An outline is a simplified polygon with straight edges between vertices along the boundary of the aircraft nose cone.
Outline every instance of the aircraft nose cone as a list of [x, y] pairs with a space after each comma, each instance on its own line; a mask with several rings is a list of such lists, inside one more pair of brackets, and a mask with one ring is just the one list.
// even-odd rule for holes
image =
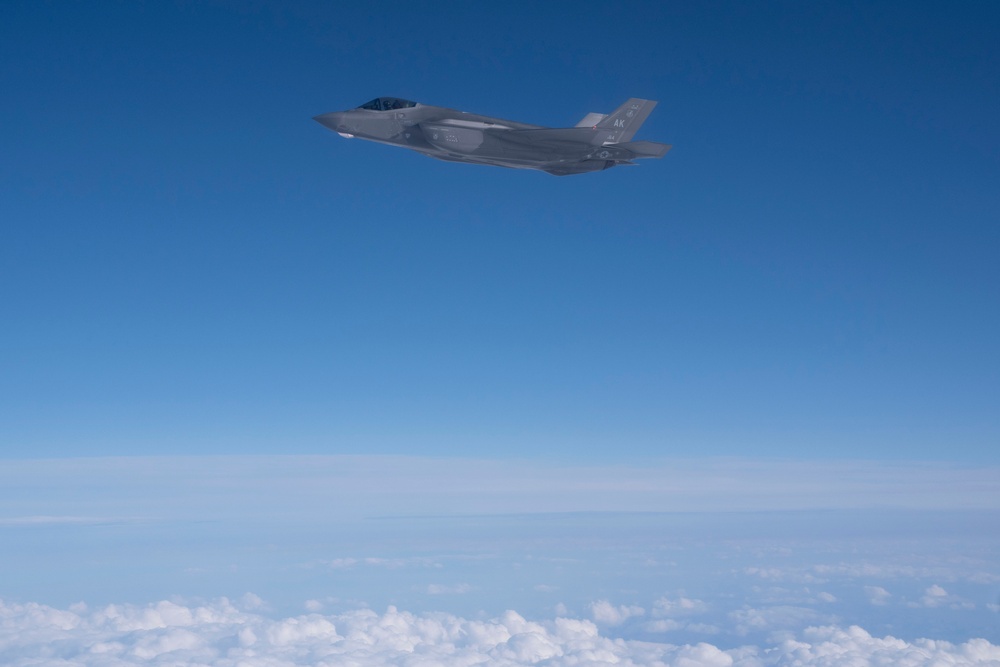
[[314, 117], [314, 120], [328, 128], [335, 131], [339, 131], [342, 125], [344, 116], [343, 112], [332, 112], [319, 115]]

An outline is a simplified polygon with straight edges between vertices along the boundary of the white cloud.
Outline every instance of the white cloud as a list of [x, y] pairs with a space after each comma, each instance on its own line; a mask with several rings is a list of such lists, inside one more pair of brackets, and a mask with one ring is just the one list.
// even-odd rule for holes
[[349, 665], [419, 667], [493, 667], [543, 664], [547, 667], [674, 664], [685, 667], [761, 667], [784, 665], [883, 664], [918, 667], [944, 664], [975, 667], [995, 666], [1000, 660], [1000, 647], [980, 638], [958, 644], [922, 638], [911, 642], [891, 637], [875, 638], [859, 627], [814, 626], [770, 646], [723, 649], [708, 643], [681, 645], [604, 637], [595, 624], [587, 620], [563, 618], [533, 623], [511, 610], [491, 620], [471, 620], [443, 613], [413, 614], [390, 607], [382, 614], [365, 609], [333, 615], [309, 614], [275, 620], [223, 599], [208, 604], [188, 606], [169, 601], [146, 606], [114, 605], [91, 611], [83, 606], [62, 610], [38, 604], [0, 603], [0, 663], [10, 667], [60, 663], [77, 667], [118, 667], [195, 664], [228, 667], [259, 665]]
[[822, 591], [817, 594], [817, 597], [820, 601], [828, 603], [832, 603], [837, 601], [837, 597], [828, 592]]
[[823, 583], [825, 580], [816, 576], [810, 572], [808, 568], [800, 567], [763, 567], [751, 566], [743, 568], [743, 573], [763, 579], [773, 581], [782, 581], [798, 583]]
[[796, 583], [812, 585], [828, 583], [836, 578], [853, 579], [913, 579], [924, 580], [967, 581], [986, 585], [1000, 583], [1000, 575], [987, 571], [970, 569], [970, 567], [926, 566], [907, 565], [894, 563], [850, 562], [851, 563], [821, 564], [809, 566], [749, 566], [734, 571], [765, 580], [776, 582]]
[[702, 600], [689, 598], [682, 596], [675, 598], [671, 598], [664, 596], [656, 600], [654, 603], [651, 615], [658, 618], [684, 616], [703, 613], [708, 610], [708, 605]]
[[328, 620], [316, 614], [301, 617], [284, 619], [268, 626], [264, 635], [269, 643], [276, 646], [295, 645], [317, 641], [332, 642], [342, 639], [337, 633], [335, 625]]
[[616, 626], [624, 623], [627, 619], [643, 615], [645, 611], [642, 607], [621, 605], [616, 607], [606, 600], [599, 600], [591, 604], [590, 607], [592, 618], [598, 623], [605, 625]]
[[252, 610], [259, 610], [266, 609], [267, 607], [266, 603], [258, 596], [253, 593], [248, 592], [241, 597], [240, 602], [242, 608]]
[[454, 585], [449, 585], [431, 584], [426, 587], [426, 593], [433, 595], [458, 594], [463, 594], [471, 592], [474, 588], [470, 585], [466, 583], [462, 583]]
[[826, 627], [810, 628], [804, 631], [800, 641], [787, 641], [775, 649], [791, 664], [879, 664], [915, 667], [922, 665], [991, 665], [1000, 660], [1000, 646], [993, 645], [982, 639], [974, 639], [958, 645], [943, 641], [919, 639], [911, 643], [891, 637], [875, 638], [860, 627], [852, 626], [848, 628]]
[[947, 607], [953, 609], [970, 609], [974, 608], [974, 604], [956, 595], [950, 594], [942, 587], [938, 584], [934, 584], [925, 589], [924, 593], [919, 602], [914, 603], [910, 603], [910, 607], [919, 607], [930, 608]]
[[704, 613], [708, 610], [708, 606], [703, 600], [689, 598], [682, 595], [675, 598], [665, 596], [661, 597], [654, 602], [651, 612], [652, 619], [642, 625], [643, 630], [652, 633], [664, 633], [685, 630], [710, 634], [719, 630], [715, 627], [704, 624], [692, 624], [685, 621], [685, 617]]
[[[878, 507], [944, 509], [1000, 509], [1000, 467], [962, 466], [934, 463], [849, 461], [760, 461], [741, 459], [677, 459], [644, 466], [564, 465], [535, 461], [389, 456], [206, 456], [202, 457], [122, 457], [43, 460], [8, 460], [0, 470], [0, 503], [25, 509], [22, 521], [80, 521], [76, 514], [83, 501], [93, 515], [107, 520], [222, 519], [253, 516], [323, 520], [407, 514], [493, 513], [590, 511], [730, 511], [800, 509], [841, 509]], [[932, 494], [922, 492], [931, 485], [940, 492]]]
[[863, 591], [868, 595], [869, 601], [872, 605], [882, 606], [887, 604], [892, 595], [889, 591], [879, 586], [865, 586]]
[[931, 567], [925, 566], [904, 565], [893, 563], [879, 563], [861, 562], [859, 563], [842, 563], [834, 565], [824, 564], [813, 566], [813, 570], [824, 577], [838, 576], [850, 578], [903, 579], [942, 579], [952, 581], [963, 579], [980, 583], [1000, 583], [1000, 576], [987, 572], [938, 566]]
[[921, 601], [924, 607], [935, 607], [945, 603], [948, 597], [947, 591], [939, 585], [935, 584], [926, 589]]
[[159, 635], [147, 635], [138, 639], [129, 652], [144, 662], [168, 653], [181, 653], [198, 655], [204, 643], [200, 636], [190, 631], [182, 629], [172, 629]]
[[685, 624], [673, 619], [657, 619], [646, 622], [642, 626], [643, 630], [652, 633], [662, 633], [679, 631], [685, 628]]
[[[352, 569], [359, 566], [380, 567], [391, 569], [397, 569], [411, 566], [440, 568], [442, 564], [434, 559], [423, 557], [397, 558], [369, 557], [360, 558], [352, 557], [341, 557], [328, 560], [318, 561], [319, 565], [334, 569]], [[315, 566], [317, 562], [313, 562], [305, 567]]]
[[739, 635], [746, 635], [752, 632], [762, 632], [779, 630], [783, 631], [815, 624], [829, 622], [831, 618], [822, 614], [811, 608], [787, 605], [777, 605], [763, 608], [754, 608], [748, 607], [730, 612], [727, 616], [735, 623], [735, 632]]

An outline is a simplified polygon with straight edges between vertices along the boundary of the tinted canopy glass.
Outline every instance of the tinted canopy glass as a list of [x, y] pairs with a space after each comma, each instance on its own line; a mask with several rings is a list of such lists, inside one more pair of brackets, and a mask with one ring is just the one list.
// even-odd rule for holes
[[357, 108], [379, 111], [384, 111], [407, 108], [416, 106], [415, 102], [399, 98], [381, 97], [370, 101]]

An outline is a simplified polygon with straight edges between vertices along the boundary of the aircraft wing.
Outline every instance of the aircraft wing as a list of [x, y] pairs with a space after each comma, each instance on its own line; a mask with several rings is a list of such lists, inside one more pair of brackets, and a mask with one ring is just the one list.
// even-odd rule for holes
[[629, 142], [614, 144], [614, 148], [623, 148], [635, 154], [636, 157], [649, 157], [662, 158], [672, 147], [672, 145], [647, 141], [639, 141], [635, 142]]

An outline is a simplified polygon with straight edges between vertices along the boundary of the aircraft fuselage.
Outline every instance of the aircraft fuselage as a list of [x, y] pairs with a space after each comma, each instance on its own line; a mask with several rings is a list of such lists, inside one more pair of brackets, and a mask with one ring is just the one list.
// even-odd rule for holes
[[316, 121], [342, 135], [409, 148], [438, 159], [515, 168], [538, 169], [559, 175], [598, 171], [642, 157], [661, 157], [669, 149], [668, 145], [628, 141], [656, 103], [644, 100], [631, 100], [610, 116], [591, 114], [583, 120], [600, 119], [595, 125], [553, 129], [391, 98], [378, 98], [359, 108], [315, 116]]

